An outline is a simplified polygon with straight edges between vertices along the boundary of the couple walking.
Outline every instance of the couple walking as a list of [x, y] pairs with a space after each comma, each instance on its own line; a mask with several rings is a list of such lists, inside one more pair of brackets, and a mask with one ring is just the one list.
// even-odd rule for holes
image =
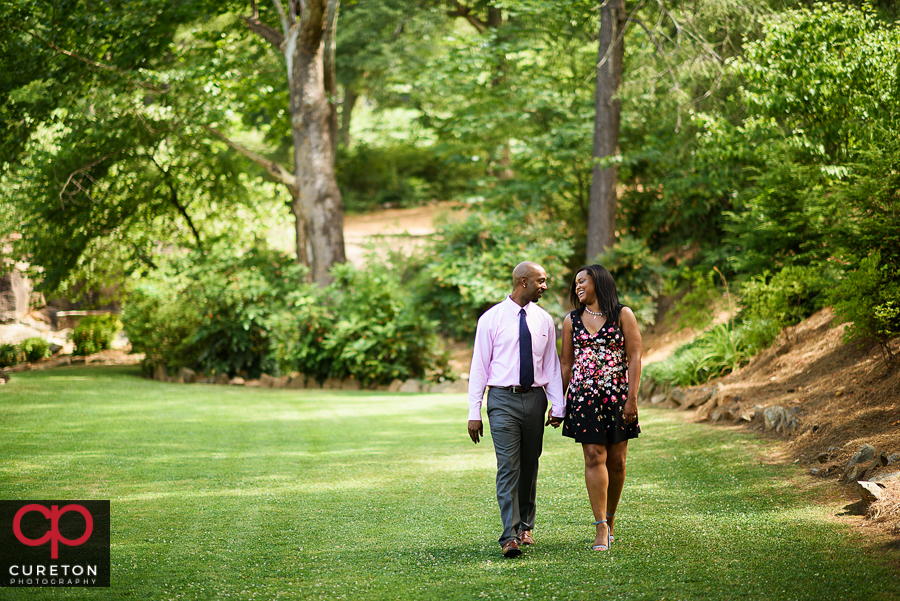
[[[564, 320], [562, 334], [562, 357], [557, 356], [555, 324], [551, 315], [535, 304], [547, 289], [547, 273], [534, 262], [522, 262], [513, 269], [513, 289], [508, 298], [486, 311], [478, 321], [468, 389], [469, 397], [468, 433], [475, 444], [483, 434], [481, 408], [484, 391], [487, 386], [487, 413], [497, 460], [496, 489], [503, 527], [499, 542], [506, 558], [520, 555], [522, 546], [534, 544], [536, 485], [544, 426], [563, 427], [563, 434], [582, 444], [587, 489], [596, 528], [592, 550], [607, 551], [613, 541], [614, 517], [625, 479], [627, 440], [638, 437], [637, 396], [641, 365], [641, 337], [633, 311], [619, 303], [613, 278], [606, 269], [596, 264], [579, 269], [571, 285], [570, 296], [574, 309]], [[550, 409], [544, 422], [549, 399]]]

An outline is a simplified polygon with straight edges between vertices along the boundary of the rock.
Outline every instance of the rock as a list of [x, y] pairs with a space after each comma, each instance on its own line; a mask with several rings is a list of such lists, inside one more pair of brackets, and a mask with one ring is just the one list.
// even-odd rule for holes
[[848, 464], [848, 467], [852, 465], [863, 463], [870, 461], [875, 458], [876, 451], [875, 447], [866, 443], [860, 449], [850, 460]]
[[784, 418], [784, 409], [779, 406], [770, 406], [765, 408], [763, 412], [764, 420], [764, 426], [765, 430], [775, 430], [780, 425]]
[[881, 452], [876, 455], [872, 467], [874, 468], [887, 466], [889, 462], [889, 457], [885, 452]]
[[86, 362], [86, 358], [83, 356], [72, 356], [71, 359], [71, 364], [82, 364]]
[[260, 387], [260, 380], [258, 379], [246, 379], [244, 385], [246, 387]]
[[878, 482], [873, 482], [861, 480], [857, 482], [858, 490], [863, 501], [870, 504], [880, 499], [883, 495], [885, 485]]
[[195, 383], [197, 379], [197, 375], [196, 372], [186, 367], [182, 367], [179, 373], [179, 376], [184, 383]]
[[826, 463], [832, 459], [833, 458], [833, 454], [828, 452], [822, 452], [817, 455], [816, 458], [819, 462], [820, 463]]
[[667, 400], [667, 395], [660, 393], [662, 394], [657, 394], [652, 396], [650, 399], [650, 403], [655, 405], [658, 404], [662, 403]]
[[307, 379], [305, 375], [299, 374], [300, 375], [291, 376], [288, 382], [286, 387], [290, 389], [303, 389], [307, 387]]
[[810, 475], [817, 476], [818, 476], [822, 475], [824, 470], [822, 468], [814, 467], [809, 470]]
[[179, 376], [168, 376], [167, 381], [171, 383], [176, 383], [183, 384], [184, 380]]
[[220, 385], [226, 385], [230, 383], [230, 380], [227, 374], [223, 372], [215, 375], [213, 381], [213, 383]]
[[703, 387], [696, 390], [694, 398], [692, 402], [697, 406], [701, 405], [718, 395], [718, 385], [713, 385], [715, 386]]
[[893, 453], [895, 454], [891, 454], [888, 458], [888, 465], [899, 463], [900, 463], [900, 453]]
[[681, 388], [676, 387], [671, 390], [668, 395], [668, 398], [674, 402], [680, 407], [686, 409], [688, 404], [686, 392]]
[[245, 379], [239, 376], [235, 376], [237, 377], [231, 378], [228, 382], [228, 384], [231, 385], [241, 386], [245, 385]]
[[259, 386], [263, 388], [271, 388], [274, 382], [274, 378], [268, 374], [262, 373], [259, 382]]
[[335, 378], [327, 378], [322, 384], [322, 389], [327, 389], [340, 390], [342, 385], [342, 380]]
[[864, 470], [858, 465], [851, 465], [846, 468], [843, 477], [844, 481], [850, 482], [855, 481], [859, 479], [860, 473]]
[[429, 387], [428, 392], [433, 394], [437, 394], [444, 393], [454, 382], [447, 380], [446, 381], [439, 383], [433, 385]]
[[55, 354], [61, 350], [62, 350], [63, 346], [55, 343], [50, 343], [49, 345], [49, 349], [51, 353], [51, 354]]
[[156, 364], [153, 368], [153, 379], [160, 381], [167, 381], [167, 373], [166, 366], [162, 364]]
[[446, 394], [453, 394], [468, 393], [468, 381], [460, 379], [451, 383], [443, 392]]
[[342, 381], [340, 389], [350, 391], [357, 390], [361, 390], [361, 384], [358, 379], [353, 378], [349, 378]]
[[290, 380], [290, 376], [281, 376], [273, 379], [272, 388], [281, 389], [286, 388]]
[[71, 357], [67, 356], [60, 358], [57, 363], [57, 366], [64, 366], [71, 365]]
[[417, 380], [413, 379], [409, 379], [403, 383], [397, 392], [410, 393], [417, 393], [421, 392], [421, 383]]
[[396, 392], [400, 390], [404, 383], [403, 381], [398, 379], [394, 379], [389, 386], [388, 390], [391, 392]]
[[871, 481], [876, 482], [887, 482], [900, 480], [900, 472], [893, 472], [891, 473], [881, 474], [871, 478]]

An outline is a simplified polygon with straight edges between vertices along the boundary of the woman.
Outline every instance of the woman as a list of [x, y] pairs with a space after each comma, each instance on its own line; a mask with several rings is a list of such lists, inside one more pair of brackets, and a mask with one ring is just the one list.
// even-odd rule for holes
[[582, 268], [577, 272], [571, 287], [570, 298], [575, 309], [565, 319], [563, 324], [561, 368], [567, 403], [563, 434], [582, 444], [585, 463], [585, 479], [596, 527], [593, 550], [607, 551], [613, 541], [614, 517], [624, 484], [627, 446], [628, 439], [637, 438], [640, 431], [636, 401], [641, 371], [641, 336], [635, 316], [631, 309], [620, 304], [613, 278], [603, 266], [591, 265]]

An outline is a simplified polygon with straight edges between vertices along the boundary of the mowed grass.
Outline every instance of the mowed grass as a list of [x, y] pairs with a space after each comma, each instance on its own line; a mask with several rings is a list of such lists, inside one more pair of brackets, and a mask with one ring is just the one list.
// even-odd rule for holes
[[642, 435], [629, 449], [628, 479], [618, 515], [616, 543], [608, 554], [591, 552], [592, 520], [583, 483], [581, 447], [548, 428], [539, 478], [537, 544], [518, 559], [504, 560], [496, 542], [501, 527], [494, 494], [494, 457], [489, 438], [477, 447], [466, 436], [466, 395], [408, 395], [385, 393], [275, 390], [160, 383], [139, 378], [135, 368], [68, 368], [18, 375], [0, 391], [0, 499], [110, 499], [112, 511], [112, 587], [108, 589], [0, 589], [0, 599], [723, 599], [899, 599], [900, 581], [889, 564], [899, 559], [896, 550], [873, 554], [862, 536], [828, 517], [844, 504], [825, 501], [796, 467], [766, 464], [758, 458], [770, 443], [743, 432], [687, 423], [681, 414], [642, 407]]

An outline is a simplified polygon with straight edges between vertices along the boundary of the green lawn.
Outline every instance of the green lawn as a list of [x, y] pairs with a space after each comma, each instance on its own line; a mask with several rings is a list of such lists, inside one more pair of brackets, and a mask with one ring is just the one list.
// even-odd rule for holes
[[641, 438], [631, 444], [628, 480], [617, 520], [617, 543], [605, 555], [588, 551], [593, 531], [583, 480], [580, 448], [548, 428], [538, 492], [537, 545], [516, 560], [503, 559], [495, 542], [501, 528], [493, 489], [494, 461], [491, 443], [473, 445], [465, 432], [466, 396], [356, 392], [273, 390], [162, 383], [141, 379], [134, 368], [67, 368], [18, 375], [0, 390], [0, 499], [87, 498], [112, 500], [112, 587], [108, 589], [0, 589], [0, 599], [561, 599], [900, 599], [900, 580], [887, 564], [900, 558], [898, 551], [865, 552], [866, 539], [828, 517], [843, 505], [825, 502], [796, 467], [764, 465], [757, 456], [770, 444], [746, 433], [683, 422], [683, 414], [643, 407]]

